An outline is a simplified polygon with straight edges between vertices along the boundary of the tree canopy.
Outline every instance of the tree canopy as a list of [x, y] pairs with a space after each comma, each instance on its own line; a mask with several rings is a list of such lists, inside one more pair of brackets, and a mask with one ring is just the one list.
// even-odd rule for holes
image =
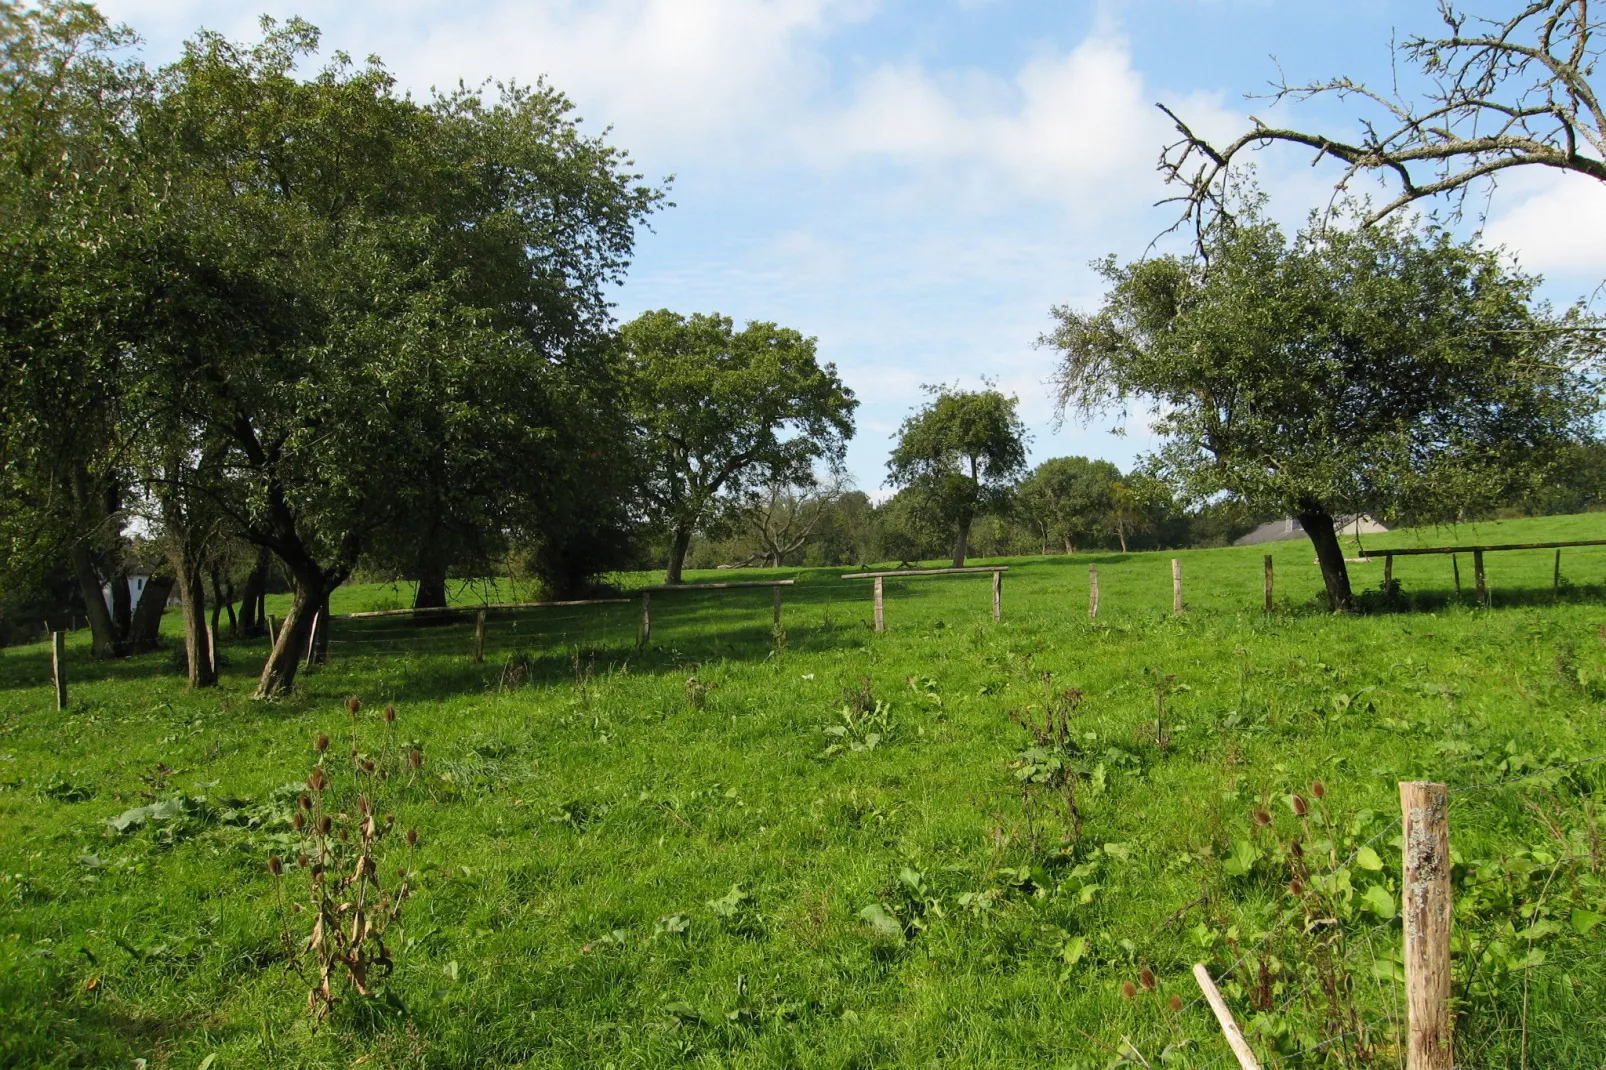
[[1502, 253], [1394, 219], [1374, 226], [1341, 226], [1340, 220], [1318, 218], [1292, 239], [1248, 205], [1235, 224], [1216, 228], [1201, 259], [1159, 258], [1123, 265], [1110, 258], [1100, 265], [1112, 288], [1102, 307], [1091, 315], [1057, 307], [1058, 327], [1044, 339], [1063, 356], [1058, 375], [1060, 406], [1084, 416], [1141, 401], [1158, 409], [1158, 471], [1197, 501], [1222, 491], [1299, 518], [1315, 543], [1334, 608], [1352, 606], [1347, 571], [1333, 531], [1334, 517], [1356, 513], [1423, 520], [1452, 519], [1525, 494], [1541, 483], [1564, 447], [1590, 438], [1600, 403], [1598, 367], [1576, 310], [1559, 316], [1533, 299], [1536, 280], [1511, 268]]
[[971, 392], [936, 387], [932, 401], [905, 419], [887, 465], [891, 484], [909, 489], [935, 522], [954, 532], [953, 565], [960, 568], [966, 559], [971, 526], [978, 516], [1003, 510], [1009, 502], [1015, 480], [1025, 468], [1025, 430], [1017, 414], [1017, 400], [992, 389]]
[[1031, 471], [1021, 483], [1018, 492], [1018, 508], [1041, 532], [1045, 547], [1051, 539], [1061, 542], [1068, 554], [1073, 552], [1077, 541], [1113, 530], [1117, 527], [1117, 491], [1122, 488], [1119, 468], [1111, 462], [1080, 457], [1061, 457], [1048, 459]]
[[831, 364], [817, 362], [814, 339], [769, 322], [751, 322], [738, 332], [730, 318], [715, 314], [682, 315], [663, 309], [642, 314], [619, 330], [630, 383], [629, 390], [645, 472], [644, 494], [649, 515], [668, 528], [671, 536], [665, 583], [679, 583], [690, 538], [699, 525], [719, 518], [722, 507], [742, 504], [752, 491], [770, 485], [811, 485], [816, 465], [837, 466], [853, 433], [853, 414], [858, 404]]

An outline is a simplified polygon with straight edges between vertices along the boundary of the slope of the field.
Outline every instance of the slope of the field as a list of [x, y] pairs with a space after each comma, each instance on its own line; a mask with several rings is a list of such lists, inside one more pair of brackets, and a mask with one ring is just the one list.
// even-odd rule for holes
[[[827, 570], [716, 571], [689, 581], [798, 577], [783, 596], [783, 635], [772, 633], [769, 590], [654, 595], [651, 644], [637, 649], [640, 603], [490, 613], [483, 664], [472, 663], [472, 620], [425, 625], [406, 617], [334, 621], [330, 661], [303, 676], [294, 699], [265, 705], [248, 699], [266, 644], [224, 641], [220, 690], [189, 694], [171, 650], [112, 664], [91, 661], [85, 634], [70, 641], [71, 708], [55, 713], [44, 645], [0, 650], [0, 1065], [197, 1067], [314, 1066], [1107, 1066], [1131, 1045], [1153, 1066], [1218, 1066], [1226, 1051], [1187, 971], [1209, 962], [1261, 1051], [1318, 1065], [1398, 1065], [1398, 780], [1424, 778], [1473, 789], [1453, 795], [1460, 1065], [1600, 1066], [1606, 1058], [1602, 788], [1606, 749], [1606, 546], [1563, 550], [1558, 591], [1549, 550], [1488, 554], [1491, 608], [1474, 606], [1468, 558], [1457, 599], [1448, 557], [1397, 558], [1398, 598], [1382, 597], [1382, 557], [1350, 566], [1368, 612], [1344, 619], [1326, 614], [1308, 542], [1245, 549], [1011, 559], [996, 625], [986, 576], [889, 579], [884, 635], [869, 630], [871, 585]], [[350, 809], [360, 788], [422, 837], [416, 851], [390, 844], [380, 872], [414, 872], [384, 1003], [347, 1002], [317, 1031], [278, 934], [281, 914], [266, 859], [300, 850], [288, 818], [320, 732], [334, 736], [331, 800]], [[1063, 756], [1077, 789], [1075, 822], [1043, 794], [1023, 805], [1020, 757], [1031, 741], [1011, 715], [1035, 722], [1079, 691]], [[1606, 514], [1369, 536], [1365, 548], [1606, 538]], [[408, 590], [374, 585], [338, 591], [335, 613], [407, 604]], [[394, 775], [365, 780], [347, 763], [350, 694], [362, 696], [357, 745]], [[155, 798], [179, 804], [120, 832], [107, 821]], [[1274, 555], [1277, 611], [1262, 612], [1262, 553]], [[1186, 613], [1172, 617], [1171, 557], [1182, 560]], [[1088, 621], [1088, 566], [1099, 568], [1101, 612]], [[292, 867], [282, 881], [286, 900], [305, 898], [306, 876]], [[415, 743], [425, 758], [416, 772], [395, 757]], [[392, 733], [376, 713], [388, 701], [400, 710]]]

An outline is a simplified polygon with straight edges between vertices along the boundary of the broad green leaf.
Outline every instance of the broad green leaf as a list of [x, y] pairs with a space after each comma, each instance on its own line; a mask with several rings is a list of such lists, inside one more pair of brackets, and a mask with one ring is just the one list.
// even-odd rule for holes
[[875, 936], [901, 942], [904, 938], [904, 930], [898, 919], [879, 903], [875, 903], [861, 909], [857, 916], [869, 925]]
[[1229, 876], [1244, 876], [1250, 873], [1254, 865], [1261, 857], [1261, 852], [1248, 839], [1239, 839], [1232, 842], [1227, 859], [1223, 862], [1223, 869]]
[[1395, 917], [1398, 911], [1398, 906], [1394, 896], [1383, 885], [1372, 885], [1362, 894], [1362, 902], [1365, 907], [1383, 920], [1390, 920]]
[[1574, 931], [1580, 935], [1587, 935], [1603, 921], [1606, 921], [1606, 915], [1590, 911], [1575, 908], [1571, 913], [1571, 924]]
[[1381, 871], [1384, 863], [1374, 849], [1369, 846], [1362, 846], [1355, 856], [1355, 865], [1362, 869], [1373, 871]]

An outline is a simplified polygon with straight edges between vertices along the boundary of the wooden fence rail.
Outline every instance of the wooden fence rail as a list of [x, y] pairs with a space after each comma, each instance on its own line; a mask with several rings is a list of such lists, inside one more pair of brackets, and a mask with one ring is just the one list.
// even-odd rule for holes
[[992, 615], [995, 622], [1001, 620], [1002, 573], [1010, 570], [1008, 565], [976, 566], [923, 569], [909, 569], [853, 573], [841, 575], [840, 580], [873, 579], [873, 626], [877, 633], [886, 632], [884, 580], [888, 578], [988, 574], [992, 575]]

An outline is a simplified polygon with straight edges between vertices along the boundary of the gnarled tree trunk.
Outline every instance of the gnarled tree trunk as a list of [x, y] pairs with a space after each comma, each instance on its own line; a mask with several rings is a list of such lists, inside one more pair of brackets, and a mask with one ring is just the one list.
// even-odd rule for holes
[[200, 553], [192, 546], [185, 546], [177, 536], [170, 539], [169, 558], [176, 573], [185, 628], [185, 649], [189, 684], [192, 689], [216, 686], [217, 678], [213, 666], [213, 652], [206, 617], [205, 577]]
[[326, 650], [327, 638], [326, 623], [329, 594], [338, 584], [338, 578], [327, 576], [313, 564], [292, 569], [292, 595], [290, 607], [261, 676], [254, 698], [274, 698], [286, 694], [293, 686], [299, 669], [311, 646], [314, 660], [319, 658], [319, 641], [312, 636], [316, 617], [323, 635], [322, 642]]
[[681, 584], [685, 557], [688, 551], [691, 535], [690, 527], [676, 529], [673, 535], [665, 576], [665, 584]]
[[444, 608], [448, 601], [448, 568], [444, 555], [440, 553], [435, 545], [428, 545], [420, 552], [418, 564], [418, 585], [415, 595], [414, 608]]
[[165, 611], [166, 605], [176, 581], [173, 577], [153, 575], [148, 579], [134, 612], [128, 642], [129, 648], [135, 652], [143, 652], [156, 648], [159, 639], [161, 621]]
[[265, 617], [265, 598], [270, 560], [268, 550], [258, 549], [255, 563], [245, 582], [241, 597], [241, 608], [238, 621], [240, 635], [254, 637], [264, 633], [266, 624]]
[[93, 555], [88, 545], [80, 541], [73, 545], [69, 553], [70, 562], [92, 635], [93, 652], [98, 659], [120, 657], [123, 653], [122, 637], [117, 633], [102, 587], [102, 582], [94, 564]]
[[963, 567], [968, 554], [968, 543], [972, 522], [972, 517], [964, 517], [959, 522], [952, 557], [953, 567]]
[[1334, 612], [1352, 612], [1354, 607], [1350, 584], [1342, 549], [1337, 536], [1333, 517], [1321, 505], [1311, 505], [1296, 513], [1296, 517], [1312, 541], [1322, 573], [1330, 608]]

